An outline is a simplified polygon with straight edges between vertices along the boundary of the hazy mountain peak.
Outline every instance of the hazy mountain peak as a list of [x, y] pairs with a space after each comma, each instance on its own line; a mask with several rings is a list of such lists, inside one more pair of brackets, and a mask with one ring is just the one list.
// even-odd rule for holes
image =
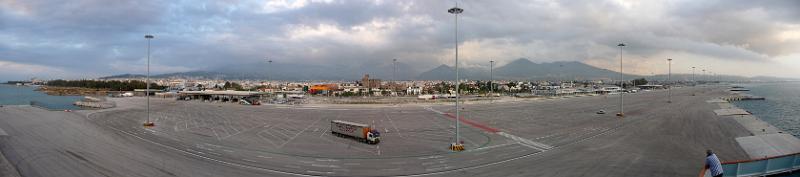
[[451, 67], [445, 64], [442, 64], [437, 67], [431, 70], [444, 69], [450, 69]]
[[528, 59], [524, 58], [521, 58], [517, 59], [513, 61], [506, 65], [513, 65], [511, 64], [517, 65], [522, 64], [526, 65], [531, 64], [537, 64], [533, 62]]

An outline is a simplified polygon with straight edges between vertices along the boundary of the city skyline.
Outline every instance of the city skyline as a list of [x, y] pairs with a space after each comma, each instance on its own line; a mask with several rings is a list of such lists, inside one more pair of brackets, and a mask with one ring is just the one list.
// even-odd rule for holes
[[[146, 41], [141, 37], [147, 33], [157, 36], [152, 42], [152, 72], [156, 74], [212, 69], [216, 66], [261, 63], [266, 67], [265, 57], [278, 63], [329, 65], [345, 63], [392, 63], [393, 59], [422, 71], [444, 64], [453, 65], [451, 16], [440, 11], [453, 6], [454, 1], [335, 1], [331, 0], [265, 1], [228, 3], [211, 1], [175, 2], [140, 1], [132, 2], [74, 1], [69, 2], [0, 0], [0, 80], [15, 80], [32, 78], [89, 78], [128, 73], [141, 74], [146, 70]], [[673, 73], [691, 73], [691, 66], [726, 75], [795, 77], [800, 74], [800, 21], [800, 3], [793, 1], [752, 2], [748, 1], [708, 1], [701, 3], [686, 1], [639, 2], [633, 1], [504, 1], [500, 2], [458, 1], [465, 11], [461, 16], [459, 42], [461, 64], [466, 68], [488, 68], [490, 59], [496, 61], [495, 66], [501, 66], [519, 58], [527, 58], [534, 62], [577, 61], [618, 72], [618, 43], [625, 42], [625, 73], [644, 75], [667, 73], [666, 58], [673, 58]]]

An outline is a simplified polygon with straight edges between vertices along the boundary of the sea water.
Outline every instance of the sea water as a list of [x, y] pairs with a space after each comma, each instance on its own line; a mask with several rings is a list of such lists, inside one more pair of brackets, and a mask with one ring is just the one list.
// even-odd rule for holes
[[37, 86], [21, 86], [4, 84], [0, 84], [0, 105], [30, 105], [33, 101], [36, 105], [55, 110], [75, 109], [79, 109], [79, 107], [73, 105], [74, 102], [83, 98], [80, 96], [52, 96], [35, 90]]
[[767, 100], [738, 101], [734, 101], [733, 104], [740, 108], [750, 111], [755, 116], [772, 125], [790, 133], [795, 136], [800, 137], [800, 82], [785, 82], [781, 83], [768, 83], [746, 84], [738, 84], [750, 90], [745, 93], [757, 96], [763, 97]]

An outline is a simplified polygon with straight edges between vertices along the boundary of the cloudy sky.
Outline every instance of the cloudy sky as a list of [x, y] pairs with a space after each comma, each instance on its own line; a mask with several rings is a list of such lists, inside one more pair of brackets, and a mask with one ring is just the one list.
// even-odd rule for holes
[[[216, 1], [188, 0], [161, 1], [95, 0], [44, 1], [34, 0], [0, 0], [0, 80], [34, 78], [89, 78], [120, 73], [145, 73], [147, 41], [142, 36], [150, 33], [156, 36], [152, 41], [152, 72], [159, 73], [206, 70], [223, 65], [263, 63], [266, 56], [277, 62], [323, 65], [332, 64], [356, 64], [371, 60], [390, 62], [394, 58], [424, 70], [443, 64], [453, 65], [453, 42], [454, 17], [445, 11], [456, 3], [451, 0], [421, 0], [415, 1], [393, 0], [362, 1], [356, 0], [278, 0], [270, 1], [220, 0]], [[703, 0], [650, 1], [626, 0], [515, 0], [492, 1], [465, 0], [457, 2], [465, 11], [459, 16], [460, 60], [465, 67], [488, 67], [488, 60], [496, 60], [499, 66], [518, 58], [528, 58], [535, 62], [578, 61], [617, 71], [620, 53], [617, 43], [626, 42], [623, 55], [627, 72], [637, 74], [666, 73], [666, 58], [673, 58], [673, 72], [691, 73], [690, 67], [695, 66], [717, 73], [750, 76], [762, 75], [792, 77], [800, 77], [800, 1], [794, 0]]]

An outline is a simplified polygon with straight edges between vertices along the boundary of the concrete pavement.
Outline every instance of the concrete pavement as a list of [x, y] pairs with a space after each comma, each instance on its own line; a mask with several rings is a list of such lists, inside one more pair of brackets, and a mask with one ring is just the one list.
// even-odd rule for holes
[[[748, 157], [733, 138], [750, 134], [733, 119], [721, 119], [712, 111], [720, 106], [705, 101], [725, 94], [722, 89], [698, 88], [673, 89], [673, 104], [666, 103], [665, 91], [644, 92], [626, 95], [626, 118], [614, 117], [618, 108], [616, 96], [601, 96], [548, 100], [517, 101], [494, 103], [466, 104], [461, 114], [471, 123], [462, 125], [462, 137], [468, 150], [463, 152], [450, 152], [447, 147], [454, 137], [454, 120], [446, 115], [453, 112], [451, 105], [347, 106], [325, 105], [281, 106], [256, 106], [178, 101], [167, 99], [153, 99], [153, 117], [157, 127], [144, 128], [144, 103], [141, 98], [116, 99], [118, 108], [97, 111], [59, 112], [47, 111], [27, 106], [8, 106], [0, 109], [0, 127], [7, 131], [10, 137], [0, 142], [0, 148], [25, 176], [292, 176], [299, 175], [342, 176], [556, 176], [694, 176], [702, 166], [705, 149], [714, 149], [723, 160], [743, 159]], [[381, 131], [383, 140], [380, 145], [370, 145], [330, 135], [328, 128], [332, 119], [338, 119], [371, 124]], [[602, 108], [609, 114], [595, 114]]]

